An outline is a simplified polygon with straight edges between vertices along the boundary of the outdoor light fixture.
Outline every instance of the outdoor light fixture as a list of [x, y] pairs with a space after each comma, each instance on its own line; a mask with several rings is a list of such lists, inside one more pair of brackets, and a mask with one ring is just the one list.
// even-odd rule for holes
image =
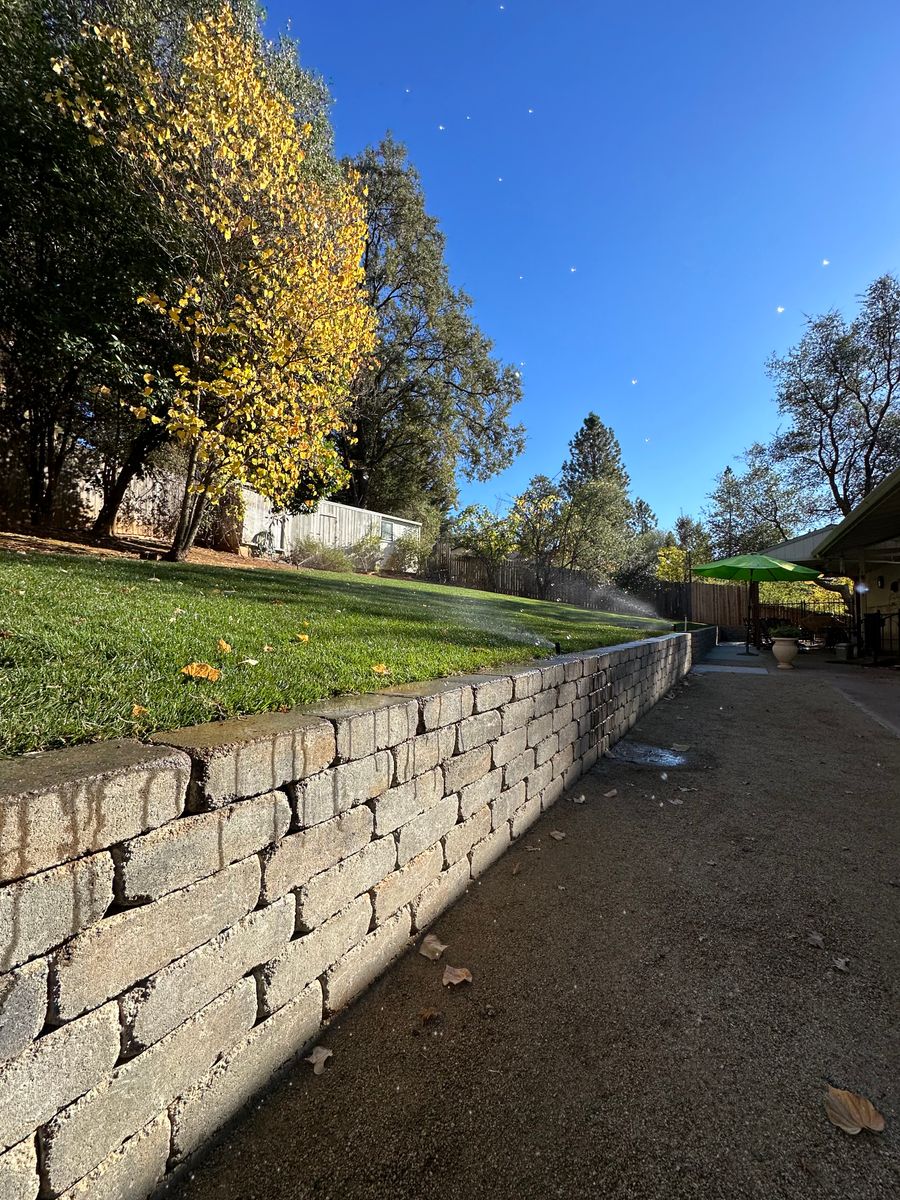
[[876, 579], [876, 587], [879, 589], [884, 589], [885, 583], [884, 576], [878, 576]]

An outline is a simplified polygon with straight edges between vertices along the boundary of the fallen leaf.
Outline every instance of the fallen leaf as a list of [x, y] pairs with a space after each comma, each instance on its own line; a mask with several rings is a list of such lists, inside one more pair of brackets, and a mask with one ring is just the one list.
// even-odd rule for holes
[[5, 629], [0, 629], [0, 639], [8, 639], [14, 636], [11, 630]]
[[866, 1098], [856, 1093], [842, 1089], [835, 1088], [829, 1085], [824, 1100], [824, 1106], [827, 1117], [835, 1125], [848, 1134], [855, 1135], [864, 1129], [874, 1132], [881, 1132], [885, 1126], [884, 1116]]
[[525, 847], [525, 850], [529, 852], [540, 852], [542, 848], [536, 845], [530, 845]]
[[672, 750], [676, 752], [681, 753], [687, 752], [690, 748], [690, 744], [680, 743], [674, 743], [671, 747]]
[[584, 794], [582, 794], [573, 798], [573, 802], [580, 805], [586, 803], [586, 798]]
[[141, 705], [135, 704], [133, 706], [131, 715], [134, 719], [148, 714], [149, 710]]
[[326, 1060], [334, 1055], [331, 1050], [321, 1046], [317, 1046], [312, 1051], [305, 1059], [313, 1065], [313, 1070], [315, 1075], [320, 1075], [324, 1073]]
[[512, 875], [515, 876], [519, 874], [521, 870], [521, 861], [514, 864], [512, 871]]
[[807, 934], [807, 942], [808, 944], [817, 948], [824, 948], [824, 936], [817, 932], [811, 932]]
[[465, 982], [469, 983], [473, 982], [473, 977], [469, 969], [464, 967], [454, 967], [447, 965], [445, 969], [442, 980], [443, 986], [455, 986]]
[[274, 647], [270, 645], [266, 644], [262, 647], [263, 652], [269, 653], [274, 651]]
[[302, 643], [308, 643], [309, 639], [309, 635], [304, 633], [294, 633], [294, 639]]
[[616, 788], [614, 788], [604, 793], [604, 798], [613, 798], [617, 796], [618, 792]]
[[220, 679], [221, 673], [219, 669], [205, 662], [193, 662], [181, 668], [181, 673], [190, 678], [195, 679], [205, 679], [211, 682], [215, 682]]
[[565, 833], [557, 830], [553, 830], [549, 832], [549, 837], [557, 841], [565, 840], [566, 835]]
[[425, 937], [422, 942], [419, 949], [419, 953], [430, 960], [434, 961], [438, 959], [447, 947], [447, 944], [442, 943], [434, 934], [429, 933]]
[[846, 957], [835, 956], [833, 960], [836, 969], [842, 972], [847, 972], [849, 968], [849, 959]]
[[231, 653], [233, 647], [228, 642], [221, 638], [219, 638], [217, 642], [217, 648], [220, 653], [227, 654]]
[[255, 666], [259, 664], [259, 660], [251, 658], [246, 658], [239, 661], [239, 665], [244, 665]]
[[389, 669], [384, 663], [374, 663], [371, 668], [372, 672], [380, 676], [385, 676], [391, 673]]
[[435, 1022], [440, 1018], [441, 1014], [439, 1010], [431, 1007], [427, 1007], [420, 1011], [420, 1016], [423, 1026]]

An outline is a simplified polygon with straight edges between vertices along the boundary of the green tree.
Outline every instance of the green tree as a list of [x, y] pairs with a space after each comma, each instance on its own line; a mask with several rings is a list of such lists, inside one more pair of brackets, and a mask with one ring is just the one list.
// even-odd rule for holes
[[450, 524], [449, 532], [455, 544], [468, 550], [484, 562], [492, 586], [496, 585], [499, 567], [516, 548], [518, 519], [515, 510], [503, 515], [495, 514], [484, 505], [476, 504], [466, 507]]
[[770, 461], [806, 499], [811, 519], [833, 518], [848, 514], [900, 461], [900, 281], [890, 273], [875, 280], [865, 291], [857, 316], [849, 322], [836, 310], [808, 320], [802, 339], [786, 355], [769, 359], [768, 372], [775, 384], [779, 410], [788, 426], [771, 442]]
[[561, 482], [563, 489], [571, 496], [582, 484], [601, 479], [611, 479], [619, 483], [623, 491], [627, 491], [630, 481], [622, 462], [620, 445], [612, 429], [608, 426], [594, 413], [590, 412], [569, 443], [569, 454], [562, 467]]
[[377, 364], [359, 375], [353, 390], [354, 430], [338, 440], [351, 477], [343, 497], [350, 503], [400, 512], [422, 495], [445, 511], [455, 503], [457, 470], [468, 480], [485, 480], [508, 466], [524, 446], [523, 428], [510, 422], [510, 413], [522, 394], [518, 371], [494, 357], [491, 344], [471, 318], [469, 297], [451, 285], [444, 257], [445, 241], [435, 219], [426, 212], [421, 182], [403, 147], [388, 137], [377, 147], [367, 149], [349, 164], [359, 173], [367, 211], [368, 235], [364, 256], [367, 296], [379, 319]]

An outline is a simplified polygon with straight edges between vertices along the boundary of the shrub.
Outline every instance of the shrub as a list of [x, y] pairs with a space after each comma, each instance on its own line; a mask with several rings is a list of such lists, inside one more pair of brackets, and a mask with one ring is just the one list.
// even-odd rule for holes
[[384, 565], [387, 570], [400, 573], [415, 573], [419, 568], [420, 561], [424, 558], [422, 543], [418, 538], [410, 534], [406, 534], [397, 539], [392, 545], [389, 551]]
[[355, 567], [347, 555], [340, 547], [326, 546], [312, 537], [307, 536], [296, 539], [286, 557], [293, 565], [310, 569], [350, 573]]
[[374, 571], [379, 564], [381, 557], [381, 541], [378, 533], [373, 531], [361, 537], [355, 542], [346, 548], [345, 552], [355, 570], [368, 573]]

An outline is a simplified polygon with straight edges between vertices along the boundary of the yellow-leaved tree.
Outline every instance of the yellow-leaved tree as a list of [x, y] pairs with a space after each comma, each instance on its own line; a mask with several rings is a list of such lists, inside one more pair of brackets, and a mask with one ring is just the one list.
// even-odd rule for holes
[[144, 377], [144, 402], [133, 409], [137, 417], [165, 425], [187, 452], [187, 477], [170, 558], [183, 559], [193, 542], [205, 507], [236, 482], [247, 483], [279, 505], [288, 501], [301, 481], [314, 477], [325, 488], [340, 484], [343, 470], [330, 437], [344, 425], [350, 385], [374, 347], [374, 319], [363, 293], [362, 255], [367, 228], [353, 178], [326, 179], [303, 166], [309, 128], [298, 126], [288, 99], [274, 86], [257, 44], [240, 33], [229, 7], [188, 24], [184, 45], [163, 65], [138, 58], [123, 29], [85, 24], [86, 50], [102, 56], [103, 92], [88, 95], [78, 65], [67, 58], [53, 63], [61, 84], [47, 98], [63, 107], [85, 130], [89, 143], [114, 143], [136, 188], [157, 198], [171, 237], [171, 278], [164, 292], [135, 298], [161, 316], [175, 347], [170, 378]]

